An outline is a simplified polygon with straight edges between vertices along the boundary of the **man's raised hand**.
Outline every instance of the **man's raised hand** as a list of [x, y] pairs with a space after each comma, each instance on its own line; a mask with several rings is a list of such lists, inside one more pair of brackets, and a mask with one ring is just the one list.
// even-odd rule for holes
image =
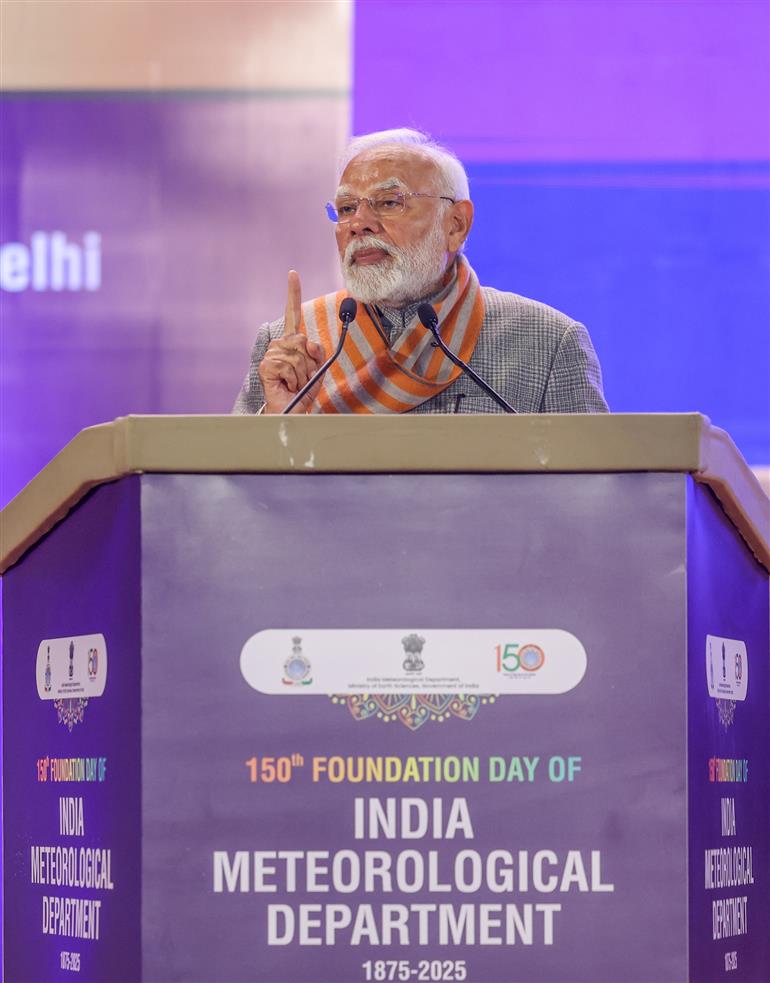
[[[321, 367], [325, 358], [325, 352], [321, 345], [308, 339], [304, 332], [301, 309], [301, 286], [299, 274], [292, 269], [288, 275], [288, 284], [284, 336], [270, 343], [259, 367], [259, 373], [265, 397], [265, 413], [280, 414], [295, 395]], [[317, 384], [291, 413], [305, 413], [314, 399], [321, 384]]]

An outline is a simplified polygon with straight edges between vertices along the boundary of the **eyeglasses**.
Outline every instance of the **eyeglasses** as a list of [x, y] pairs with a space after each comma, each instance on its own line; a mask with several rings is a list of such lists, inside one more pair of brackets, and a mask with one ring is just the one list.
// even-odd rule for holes
[[380, 220], [400, 216], [405, 212], [407, 198], [428, 198], [445, 200], [455, 204], [455, 199], [445, 196], [414, 192], [382, 191], [370, 197], [350, 198], [344, 198], [334, 202], [327, 202], [325, 207], [328, 218], [336, 224], [344, 224], [350, 222], [356, 214], [361, 203], [365, 202]]

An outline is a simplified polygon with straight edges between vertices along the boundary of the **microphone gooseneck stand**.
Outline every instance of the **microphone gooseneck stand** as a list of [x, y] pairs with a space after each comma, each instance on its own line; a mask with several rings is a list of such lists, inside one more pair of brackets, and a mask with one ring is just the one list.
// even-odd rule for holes
[[507, 413], [517, 414], [517, 410], [488, 384], [466, 363], [452, 352], [441, 338], [438, 329], [438, 316], [431, 304], [425, 302], [419, 305], [417, 313], [421, 322], [434, 336], [433, 346], [438, 347], [452, 362], [463, 370], [469, 377]]

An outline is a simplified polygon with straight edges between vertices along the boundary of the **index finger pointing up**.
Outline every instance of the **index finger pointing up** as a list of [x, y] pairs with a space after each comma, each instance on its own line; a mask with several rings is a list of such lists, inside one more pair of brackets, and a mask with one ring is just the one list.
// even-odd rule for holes
[[301, 323], [302, 319], [301, 308], [301, 287], [300, 278], [298, 272], [294, 270], [290, 270], [288, 274], [288, 283], [287, 300], [285, 312], [285, 335], [295, 334], [301, 331]]

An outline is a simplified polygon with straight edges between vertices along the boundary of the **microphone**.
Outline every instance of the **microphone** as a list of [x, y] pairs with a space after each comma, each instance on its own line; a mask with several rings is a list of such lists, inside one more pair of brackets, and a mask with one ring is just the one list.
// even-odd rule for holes
[[452, 352], [441, 338], [438, 329], [438, 316], [431, 304], [424, 302], [419, 305], [417, 312], [421, 322], [433, 335], [436, 340], [432, 343], [433, 347], [439, 347], [442, 351], [453, 363], [459, 367], [489, 396], [508, 413], [516, 413], [515, 408], [510, 404], [489, 385], [466, 363]]
[[339, 356], [342, 350], [350, 322], [355, 319], [357, 311], [357, 303], [355, 299], [348, 297], [341, 302], [338, 314], [342, 327], [338, 346], [333, 354], [298, 392], [284, 409], [280, 415], [288, 414], [301, 401]]

